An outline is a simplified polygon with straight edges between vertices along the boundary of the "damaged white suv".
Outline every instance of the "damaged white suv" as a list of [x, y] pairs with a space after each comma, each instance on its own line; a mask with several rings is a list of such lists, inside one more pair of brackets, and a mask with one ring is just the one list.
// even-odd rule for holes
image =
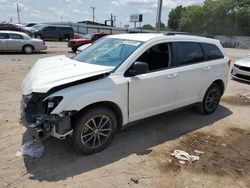
[[61, 56], [51, 57], [38, 60], [24, 80], [22, 86], [21, 118], [22, 122], [32, 133], [35, 138], [41, 140], [50, 136], [62, 139], [72, 135], [76, 151], [87, 154], [97, 152], [105, 148], [111, 141], [118, 128], [122, 128], [129, 123], [158, 114], [192, 104], [196, 104], [200, 111], [205, 114], [209, 114], [215, 111], [227, 84], [229, 67], [228, 66], [229, 59], [225, 53], [219, 41], [203, 37], [172, 34], [123, 34], [107, 36], [96, 42], [80, 53], [72, 58]]

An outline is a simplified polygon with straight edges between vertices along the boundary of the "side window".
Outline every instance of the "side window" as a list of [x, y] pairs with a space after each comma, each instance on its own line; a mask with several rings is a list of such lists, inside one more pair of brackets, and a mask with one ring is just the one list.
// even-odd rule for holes
[[204, 60], [204, 57], [202, 49], [199, 43], [191, 42], [177, 42], [176, 44], [175, 42], [176, 49], [175, 47], [176, 53], [176, 65], [186, 65], [195, 63], [200, 62]]
[[44, 30], [48, 32], [55, 31], [56, 31], [56, 27], [48, 27]]
[[9, 36], [10, 39], [23, 39], [23, 36], [18, 34], [14, 34], [10, 33]]
[[218, 47], [216, 45], [204, 43], [201, 43], [202, 47], [204, 51], [205, 57], [207, 60], [211, 60], [216, 59], [224, 58], [223, 54], [222, 53]]
[[162, 44], [158, 44], [150, 48], [141, 55], [137, 60], [138, 61], [144, 62], [148, 64], [149, 69], [149, 73], [150, 72], [162, 69], [169, 67], [170, 57], [170, 44], [168, 43], [160, 43]]
[[8, 39], [8, 34], [6, 33], [0, 33], [0, 39]]

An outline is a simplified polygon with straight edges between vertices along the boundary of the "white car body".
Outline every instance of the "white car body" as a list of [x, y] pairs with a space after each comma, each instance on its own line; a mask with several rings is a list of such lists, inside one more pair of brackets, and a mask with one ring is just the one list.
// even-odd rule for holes
[[250, 82], [250, 57], [248, 54], [248, 57], [243, 59], [237, 60], [234, 64], [232, 68], [231, 75], [231, 77], [242, 81]]
[[[227, 85], [229, 67], [228, 66], [229, 58], [225, 53], [219, 41], [212, 39], [202, 37], [178, 35], [169, 36], [161, 34], [122, 34], [120, 35], [110, 35], [105, 38], [112, 38], [143, 42], [143, 44], [139, 47], [119, 66], [115, 69], [111, 66], [106, 66], [94, 65], [77, 61], [63, 56], [59, 56], [41, 59], [34, 65], [29, 73], [24, 80], [22, 86], [22, 92], [23, 96], [28, 96], [37, 93], [47, 93], [46, 97], [42, 101], [60, 96], [63, 98], [50, 114], [55, 114], [59, 115], [66, 111], [74, 111], [78, 112], [90, 105], [103, 102], [112, 104], [117, 107], [117, 113], [119, 110], [121, 119], [119, 123], [121, 128], [131, 122], [152, 116], [158, 114], [202, 101], [205, 94], [210, 85], [218, 80], [222, 85], [222, 93]], [[156, 71], [130, 77], [126, 77], [125, 73], [132, 64], [148, 49], [156, 44], [174, 42], [178, 41], [214, 44], [222, 52], [224, 57], [216, 60], [209, 60], [198, 63]], [[63, 139], [65, 135], [58, 135], [54, 129], [50, 135]], [[99, 78], [91, 80], [86, 80], [96, 76]]]

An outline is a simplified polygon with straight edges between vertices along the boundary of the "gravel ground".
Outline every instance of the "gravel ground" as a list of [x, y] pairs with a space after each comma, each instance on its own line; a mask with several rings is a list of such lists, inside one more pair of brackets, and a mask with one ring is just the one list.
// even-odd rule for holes
[[[106, 187], [182, 187], [250, 187], [250, 151], [249, 147], [250, 137], [250, 85], [246, 83], [230, 80], [225, 94], [218, 109], [214, 114], [207, 116], [201, 115], [192, 109], [185, 109], [156, 116], [136, 124], [119, 133], [108, 148], [101, 152], [90, 156], [79, 156], [73, 151], [71, 142], [67, 140], [61, 141], [52, 138], [45, 142], [45, 152], [43, 158], [35, 159], [28, 157], [15, 157], [17, 152], [26, 138], [25, 128], [19, 125], [20, 84], [32, 65], [39, 58], [64, 54], [69, 57], [73, 56], [65, 42], [47, 42], [48, 51], [29, 55], [13, 53], [0, 53], [0, 60], [0, 107], [0, 187], [21, 187], [25, 188], [46, 187]], [[193, 163], [181, 164], [169, 154], [175, 149], [180, 149], [192, 153], [194, 149], [202, 150], [205, 154], [200, 156], [200, 160]], [[229, 56], [234, 60], [245, 57], [250, 51], [246, 50], [227, 49]]]

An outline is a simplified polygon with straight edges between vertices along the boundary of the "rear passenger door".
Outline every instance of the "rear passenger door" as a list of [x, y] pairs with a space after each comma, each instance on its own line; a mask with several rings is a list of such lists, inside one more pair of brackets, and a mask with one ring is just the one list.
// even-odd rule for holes
[[0, 33], [0, 51], [7, 51], [8, 36], [8, 34], [6, 33]]
[[49, 26], [45, 28], [44, 27], [43, 36], [45, 39], [58, 39], [58, 34], [57, 27], [53, 26]]
[[175, 49], [174, 47], [175, 53], [175, 59], [172, 66], [177, 66], [178, 68], [179, 83], [177, 93], [176, 99], [176, 103], [177, 107], [182, 107], [199, 101], [200, 97], [200, 93], [209, 76], [209, 72], [211, 69], [209, 62], [204, 62], [205, 60], [204, 54], [200, 43], [196, 42], [174, 42]]
[[8, 48], [8, 50], [13, 51], [22, 51], [22, 49], [25, 43], [24, 42], [25, 40], [23, 36], [18, 34], [10, 33], [9, 32]]

